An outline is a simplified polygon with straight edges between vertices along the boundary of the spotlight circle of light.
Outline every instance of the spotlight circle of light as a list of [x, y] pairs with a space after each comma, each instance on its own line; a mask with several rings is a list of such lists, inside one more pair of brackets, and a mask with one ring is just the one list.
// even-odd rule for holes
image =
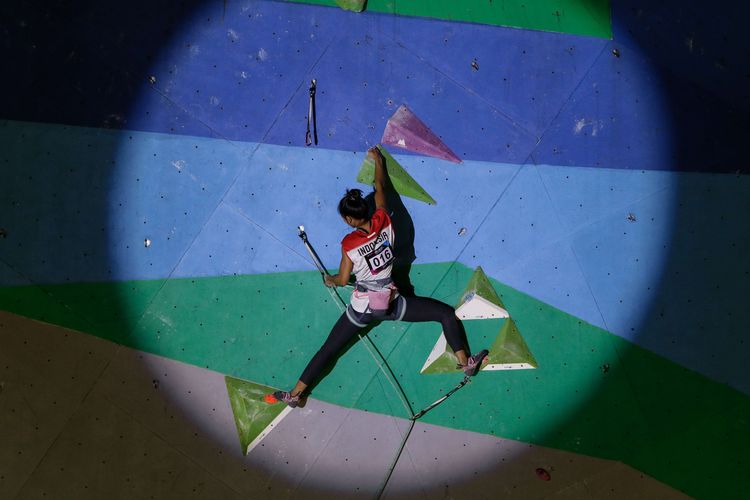
[[[151, 186], [158, 191], [162, 172], [151, 169], [148, 157], [153, 154], [152, 149], [143, 148], [144, 144], [155, 147], [149, 136], [145, 141], [122, 141], [119, 148], [116, 171], [112, 178], [111, 192], [113, 197], [137, 208], [144, 200], [141, 186]], [[115, 264], [114, 279], [152, 279], [159, 275], [163, 278], [170, 276], [173, 269], [153, 270], [154, 256], [169, 246], [170, 234], [180, 231], [179, 221], [154, 221], [157, 231], [152, 231], [142, 246], [134, 245], [127, 251], [114, 251]], [[168, 91], [170, 81], [157, 77], [160, 68], [179, 68], [186, 58], [195, 57], [203, 43], [201, 39], [206, 33], [197, 28], [199, 24], [188, 21], [182, 23], [186, 30], [195, 29], [195, 32], [184, 31], [175, 36], [171, 45], [166, 46], [157, 60], [147, 74], [148, 85], [133, 105], [132, 113], [137, 114], [149, 111], [160, 101], [166, 106], [171, 105], [155, 93], [155, 88], [163, 84]], [[639, 274], [631, 277], [635, 284], [632, 288], [642, 290], [643, 294], [631, 310], [622, 310], [632, 318], [643, 317], [642, 304], [648, 303], [658, 287], [671, 234], [656, 234], [639, 250], [652, 258]], [[524, 446], [506, 445], [475, 454], [460, 466], [466, 473], [466, 481], [471, 480], [470, 473], [491, 469], [497, 460], [498, 453], [502, 452], [505, 459], [524, 452]], [[145, 218], [158, 218], [159, 214], [146, 213], [154, 208], [154, 204], [144, 204], [141, 218], [123, 218], [123, 211], [112, 209], [109, 218], [121, 234], [136, 234], [142, 232]], [[578, 394], [572, 396], [584, 404], [591, 393], [597, 390], [600, 378], [582, 375], [574, 382], [579, 388]], [[312, 483], [335, 490], [336, 486], [329, 482], [340, 470], [331, 463], [315, 470], [320, 477], [309, 478]], [[236, 453], [238, 462], [246, 463], [247, 459], [239, 454], [237, 444], [228, 445], [222, 436], [235, 431], [206, 428], [206, 434], [215, 436], [232, 453]], [[181, 171], [187, 166], [181, 158], [166, 158], [159, 168]], [[651, 118], [644, 121], [669, 124], [666, 109], [653, 109]], [[666, 187], [660, 194], [666, 206], [671, 203], [672, 191]], [[655, 78], [651, 81], [653, 93], [661, 93], [660, 81]], [[638, 225], [639, 214], [627, 212], [628, 221]], [[189, 51], [181, 50], [184, 40], [192, 40], [192, 47]], [[426, 220], [414, 220], [415, 227], [431, 224]], [[571, 412], [559, 414], [560, 422], [572, 416]], [[268, 470], [269, 474], [284, 474], [284, 470]], [[462, 226], [457, 235], [464, 236], [468, 231]], [[140, 178], [137, 188], [132, 181], [134, 177]], [[197, 10], [194, 19], [205, 16]], [[297, 230], [304, 231], [304, 225], [298, 225]], [[122, 306], [128, 310], [127, 298]], [[185, 107], [189, 112], [190, 106], [188, 102]], [[622, 57], [619, 50], [615, 57]], [[663, 139], [655, 136], [655, 142]], [[196, 416], [196, 423], [202, 419]], [[306, 182], [303, 177], [298, 182]], [[451, 236], [456, 235], [451, 228]], [[566, 394], [559, 397], [572, 397]]]

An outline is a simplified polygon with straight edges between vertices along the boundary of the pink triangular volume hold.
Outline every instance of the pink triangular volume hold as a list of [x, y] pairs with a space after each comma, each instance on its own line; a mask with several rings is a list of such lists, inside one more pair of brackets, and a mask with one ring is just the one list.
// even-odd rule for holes
[[398, 147], [422, 154], [443, 159], [460, 164], [462, 160], [454, 153], [410, 110], [402, 104], [388, 121], [380, 143]]

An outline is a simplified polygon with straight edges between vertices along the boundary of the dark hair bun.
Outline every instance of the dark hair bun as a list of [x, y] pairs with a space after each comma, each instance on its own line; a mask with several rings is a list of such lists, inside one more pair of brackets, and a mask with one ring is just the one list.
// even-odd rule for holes
[[363, 196], [363, 192], [359, 189], [347, 189], [346, 193], [339, 203], [338, 210], [341, 216], [350, 216], [356, 219], [369, 219], [369, 207], [367, 202]]
[[363, 192], [359, 189], [353, 188], [355, 189], [348, 189], [346, 193], [346, 196], [347, 200], [355, 201], [362, 198], [363, 196]]

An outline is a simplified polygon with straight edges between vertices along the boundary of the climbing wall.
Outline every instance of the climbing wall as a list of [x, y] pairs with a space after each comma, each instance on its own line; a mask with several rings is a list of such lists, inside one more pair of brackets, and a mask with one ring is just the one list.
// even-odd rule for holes
[[[512, 489], [544, 498], [569, 491], [592, 498], [625, 496], [634, 476], [649, 479], [637, 486], [658, 496], [732, 498], [740, 486], [750, 434], [744, 415], [750, 410], [750, 380], [743, 369], [748, 350], [742, 331], [747, 321], [750, 186], [740, 145], [748, 130], [747, 64], [736, 14], [706, 17], [689, 6], [628, 1], [508, 3], [478, 2], [368, 2], [362, 13], [339, 8], [352, 2], [245, 1], [12, 3], [0, 8], [10, 23], [1, 38], [16, 76], [2, 81], [6, 98], [0, 107], [0, 301], [4, 371], [0, 373], [0, 436], [13, 443], [0, 454], [0, 496], [52, 494], [61, 474], [84, 478], [99, 466], [113, 482], [79, 482], [63, 495], [158, 494], [170, 475], [208, 478], [183, 483], [183, 495], [228, 496], [272, 491], [285, 494], [453, 495], [479, 474], [508, 496], [507, 477], [521, 477]], [[447, 392], [461, 379], [455, 373], [426, 373], [442, 333], [438, 324], [383, 323], [367, 335], [380, 353], [374, 357], [362, 341], [350, 346], [312, 393], [310, 408], [281, 413], [258, 405], [273, 428], [242, 427], [262, 398], [246, 387], [289, 388], [341, 313], [296, 233], [302, 223], [324, 264], [335, 270], [346, 229], [335, 209], [346, 188], [370, 189], [366, 149], [382, 143], [399, 196], [391, 200], [400, 248], [416, 293], [460, 307], [470, 293], [490, 298], [506, 314], [463, 322], [472, 348], [493, 347], [492, 367], [519, 368], [487, 370], [420, 420], [399, 454], [409, 416]], [[317, 144], [305, 145], [310, 81], [315, 79]], [[99, 419], [124, 430], [98, 447], [82, 438], [90, 428], [105, 433]], [[178, 433], [154, 416], [162, 404], [190, 433]], [[157, 478], [139, 472], [155, 455], [169, 457]], [[381, 354], [407, 397], [408, 412], [378, 360]], [[127, 400], [117, 397], [129, 369], [140, 372]], [[477, 448], [480, 462], [448, 453], [456, 446]], [[126, 453], [140, 460], [111, 457], [118, 440], [133, 441]], [[337, 483], [321, 480], [341, 466], [353, 471]], [[38, 389], [54, 378], [66, 401]], [[185, 378], [177, 390], [166, 380], [173, 367]], [[480, 266], [487, 278], [480, 288], [469, 286]], [[203, 440], [195, 448], [187, 445], [191, 432]], [[436, 491], [428, 479], [447, 478]], [[243, 469], [254, 485], [243, 490]]]

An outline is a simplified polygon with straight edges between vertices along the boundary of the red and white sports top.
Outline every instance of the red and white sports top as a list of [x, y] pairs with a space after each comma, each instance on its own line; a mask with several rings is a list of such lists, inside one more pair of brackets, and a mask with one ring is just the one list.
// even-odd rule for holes
[[[392, 265], [394, 261], [393, 245], [395, 240], [391, 219], [383, 208], [377, 208], [370, 221], [371, 227], [368, 235], [358, 229], [348, 234], [342, 241], [342, 248], [353, 263], [353, 269], [357, 282], [386, 279], [391, 277]], [[351, 298], [351, 304], [355, 311], [364, 312], [369, 304], [367, 292], [359, 292], [355, 289]]]

